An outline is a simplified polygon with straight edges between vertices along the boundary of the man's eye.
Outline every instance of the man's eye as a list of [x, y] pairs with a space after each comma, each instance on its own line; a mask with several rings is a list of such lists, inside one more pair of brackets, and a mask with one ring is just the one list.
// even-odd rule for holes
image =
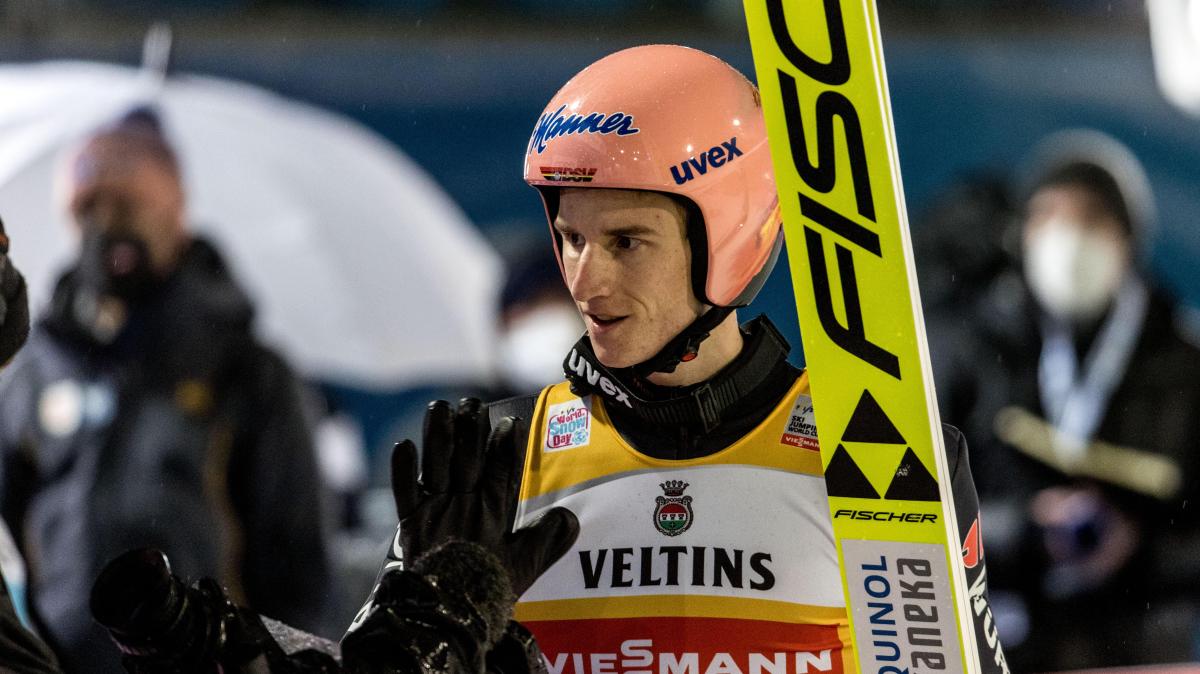
[[561, 234], [564, 241], [573, 248], [578, 248], [583, 246], [584, 242], [582, 235], [574, 232], [564, 232]]
[[616, 247], [623, 249], [633, 249], [639, 246], [642, 242], [637, 239], [625, 236], [619, 236], [616, 240]]

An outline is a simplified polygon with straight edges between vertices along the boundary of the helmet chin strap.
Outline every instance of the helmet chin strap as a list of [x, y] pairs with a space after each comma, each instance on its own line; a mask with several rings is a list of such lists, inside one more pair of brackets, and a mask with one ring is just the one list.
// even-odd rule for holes
[[723, 307], [711, 306], [709, 310], [698, 317], [665, 345], [657, 354], [642, 362], [625, 369], [636, 378], [644, 379], [655, 373], [673, 373], [680, 363], [689, 362], [696, 358], [702, 342], [710, 336], [711, 332], [733, 312], [733, 307]]
[[[748, 366], [726, 369], [704, 382], [686, 388], [684, 393], [665, 399], [647, 399], [639, 396], [637, 387], [631, 387], [630, 368], [610, 370], [599, 361], [592, 348], [589, 337], [585, 334], [574, 346], [564, 362], [564, 373], [574, 393], [579, 396], [594, 394], [602, 396], [609, 405], [625, 408], [648, 423], [698, 425], [706, 432], [720, 424], [726, 409], [740, 400], [786, 357], [789, 348], [785, 340], [766, 319], [755, 319], [760, 326], [751, 331], [750, 341], [746, 347], [766, 355], [753, 358]], [[727, 316], [731, 309], [723, 309], [722, 314]], [[704, 339], [697, 334], [695, 344]], [[700, 331], [707, 334], [707, 328]]]

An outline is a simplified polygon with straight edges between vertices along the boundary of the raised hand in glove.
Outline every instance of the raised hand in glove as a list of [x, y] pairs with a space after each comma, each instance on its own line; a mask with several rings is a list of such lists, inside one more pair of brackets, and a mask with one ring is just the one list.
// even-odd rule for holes
[[26, 282], [23, 277], [13, 264], [8, 255], [9, 240], [0, 221], [0, 365], [7, 364], [25, 342], [30, 328], [30, 316], [28, 306]]
[[580, 527], [574, 515], [565, 508], [550, 509], [539, 521], [516, 532], [511, 532], [516, 504], [516, 484], [519, 477], [519, 419], [507, 417], [490, 430], [487, 410], [477, 399], [464, 399], [455, 410], [445, 400], [430, 403], [424, 422], [423, 450], [419, 466], [416, 445], [407, 440], [396, 445], [392, 459], [392, 488], [400, 521], [398, 538], [404, 558], [412, 560], [448, 539], [459, 539], [480, 544], [497, 556], [507, 573], [515, 599], [574, 544]]

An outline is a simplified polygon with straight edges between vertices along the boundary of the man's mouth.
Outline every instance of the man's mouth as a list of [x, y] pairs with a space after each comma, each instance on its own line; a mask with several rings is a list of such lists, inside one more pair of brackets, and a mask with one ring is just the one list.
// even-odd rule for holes
[[125, 276], [130, 274], [141, 264], [141, 251], [133, 244], [127, 241], [117, 241], [109, 248], [107, 261], [110, 273], [114, 276]]
[[594, 332], [602, 332], [611, 328], [624, 320], [626, 316], [586, 313], [588, 321]]

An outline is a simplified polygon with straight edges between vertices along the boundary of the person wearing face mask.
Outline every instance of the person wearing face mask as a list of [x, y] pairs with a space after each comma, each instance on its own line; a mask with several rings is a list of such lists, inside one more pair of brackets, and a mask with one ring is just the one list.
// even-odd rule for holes
[[216, 577], [240, 604], [310, 629], [321, 629], [330, 580], [318, 503], [320, 487], [307, 421], [302, 411], [297, 380], [280, 357], [262, 346], [251, 334], [252, 306], [212, 246], [187, 230], [180, 166], [153, 110], [137, 109], [87, 139], [66, 165], [67, 202], [79, 237], [78, 255], [61, 279], [26, 345], [0, 379], [0, 508], [28, 563], [29, 610], [40, 631], [57, 652], [65, 672], [121, 672], [117, 651], [88, 612], [88, 595], [95, 576], [106, 562], [133, 547], [154, 546], [169, 554], [182, 577]]
[[989, 557], [1000, 628], [1016, 671], [1040, 671], [1195, 660], [1195, 636], [1200, 628], [1200, 521], [1196, 508], [1200, 470], [1200, 351], [1177, 326], [1173, 303], [1138, 264], [1154, 214], [1149, 184], [1134, 155], [1114, 140], [1095, 132], [1075, 131], [1053, 136], [1039, 148], [1027, 192], [1021, 235], [1021, 269], [999, 279], [977, 311], [980, 361], [999, 364], [999, 375], [978, 383], [979, 400], [1000, 401], [980, 414], [992, 428], [980, 429], [976, 476], [989, 533]]
[[537, 390], [560, 379], [562, 371], [562, 354], [569, 349], [584, 331], [584, 326], [568, 292], [564, 288], [552, 253], [537, 245], [530, 245], [514, 258], [509, 267], [508, 277], [500, 296], [500, 334], [498, 346], [500, 387], [491, 397], [498, 399], [518, 395], [527, 390]]

